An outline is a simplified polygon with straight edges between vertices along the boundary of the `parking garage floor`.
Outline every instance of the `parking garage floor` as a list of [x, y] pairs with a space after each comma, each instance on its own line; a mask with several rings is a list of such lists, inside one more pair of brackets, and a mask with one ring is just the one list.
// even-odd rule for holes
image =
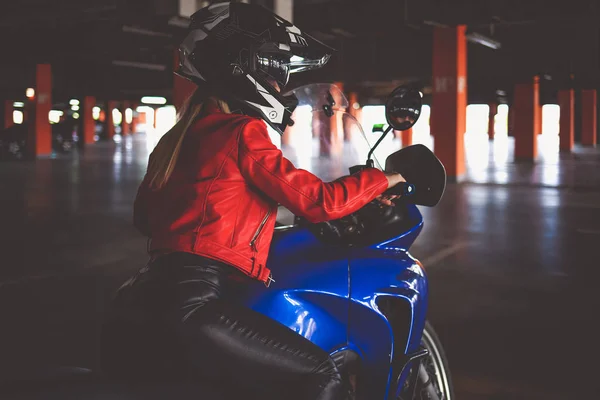
[[[423, 210], [426, 228], [410, 251], [425, 264], [431, 284], [430, 316], [449, 357], [458, 399], [570, 399], [596, 395], [597, 360], [600, 356], [598, 318], [600, 264], [600, 149], [576, 149], [572, 154], [558, 154], [551, 138], [540, 137], [540, 161], [534, 164], [512, 162], [510, 138], [498, 138], [493, 144], [484, 139], [467, 140], [468, 173], [464, 182], [449, 185], [443, 200], [437, 208]], [[100, 317], [112, 292], [129, 274], [144, 265], [146, 242], [131, 225], [132, 201], [145, 169], [148, 151], [141, 133], [119, 143], [99, 143], [72, 155], [61, 155], [34, 162], [0, 162], [0, 376], [6, 377], [29, 365], [57, 364], [95, 367]]]

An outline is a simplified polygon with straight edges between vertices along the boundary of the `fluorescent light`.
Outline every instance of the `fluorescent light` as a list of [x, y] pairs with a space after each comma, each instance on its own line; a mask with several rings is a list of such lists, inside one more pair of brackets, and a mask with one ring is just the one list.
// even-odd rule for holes
[[49, 121], [52, 123], [59, 123], [60, 121], [60, 117], [64, 114], [63, 111], [57, 110], [51, 110], [49, 113]]
[[128, 107], [125, 111], [125, 119], [126, 123], [131, 124], [133, 120], [133, 110], [129, 108]]
[[16, 124], [22, 124], [24, 115], [22, 111], [16, 110], [14, 110], [13, 113], [13, 122]]
[[75, 119], [79, 119], [80, 116], [79, 113], [75, 112], [74, 114], [73, 112], [73, 118]]
[[80, 104], [79, 100], [75, 99], [71, 99], [69, 103], [72, 106], [78, 106]]
[[117, 125], [121, 124], [122, 120], [122, 113], [117, 109], [113, 109], [112, 112], [113, 122], [116, 126]]
[[123, 32], [133, 33], [142, 35], [151, 36], [165, 37], [169, 38], [173, 36], [172, 35], [167, 33], [152, 31], [147, 29], [139, 28], [131, 26], [123, 26], [122, 28]]
[[29, 98], [33, 98], [35, 95], [35, 89], [33, 88], [27, 88], [26, 91], [26, 97]]
[[94, 120], [98, 120], [99, 119], [101, 110], [100, 107], [95, 106], [92, 110], [92, 115]]
[[145, 104], [152, 104], [163, 105], [167, 103], [167, 102], [166, 98], [162, 97], [150, 96], [146, 96], [142, 97], [141, 102]]
[[22, 102], [14, 102], [13, 105], [13, 107], [23, 107], [26, 105]]
[[71, 110], [75, 111], [79, 111], [80, 107], [77, 105], [72, 105], [71, 108]]
[[139, 62], [126, 61], [120, 60], [112, 60], [112, 64], [117, 66], [130, 67], [151, 70], [160, 71], [164, 71], [168, 68], [165, 65]]
[[174, 16], [169, 19], [168, 24], [169, 25], [187, 29], [189, 27], [190, 23], [190, 19], [188, 18], [183, 17], [179, 16]]
[[474, 32], [473, 32], [466, 35], [467, 40], [496, 50], [500, 48], [501, 47], [501, 43], [500, 42], [481, 34]]

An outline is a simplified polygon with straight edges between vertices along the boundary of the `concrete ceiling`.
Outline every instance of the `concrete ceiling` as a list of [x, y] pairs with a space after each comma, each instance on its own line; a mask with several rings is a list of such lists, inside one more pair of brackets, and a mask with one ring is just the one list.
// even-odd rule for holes
[[[467, 24], [469, 32], [478, 32], [502, 42], [502, 49], [493, 50], [477, 44], [468, 44], [469, 98], [473, 101], [485, 101], [494, 97], [497, 90], [504, 90], [509, 94], [515, 82], [527, 80], [535, 73], [553, 78], [542, 82], [549, 99], [557, 88], [565, 85], [572, 72], [580, 85], [598, 87], [600, 71], [600, 6], [597, 0], [544, 1], [497, 0], [493, 1], [471, 0], [295, 0], [294, 19], [297, 25], [338, 49], [327, 69], [304, 76], [312, 80], [343, 81], [367, 95], [377, 97], [398, 82], [413, 81], [429, 86], [431, 74], [432, 32], [436, 25]], [[22, 95], [23, 89], [32, 83], [35, 62], [50, 62], [53, 66], [55, 98], [93, 94], [100, 98], [136, 98], [144, 94], [162, 94], [169, 97], [172, 81], [173, 51], [184, 30], [167, 22], [177, 13], [177, 2], [173, 0], [6, 0], [0, 7], [0, 97], [11, 98]]]

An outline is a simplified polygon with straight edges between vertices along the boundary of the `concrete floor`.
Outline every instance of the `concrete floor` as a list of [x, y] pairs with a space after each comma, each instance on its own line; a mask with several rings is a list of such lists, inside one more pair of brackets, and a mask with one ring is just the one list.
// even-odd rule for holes
[[[437, 208], [423, 210], [426, 228], [410, 251], [424, 263], [431, 281], [430, 319], [439, 334], [449, 358], [459, 399], [569, 399], [597, 395], [595, 378], [598, 370], [594, 360], [600, 357], [598, 317], [600, 265], [600, 149], [576, 149], [572, 154], [558, 155], [550, 138], [542, 138], [540, 161], [535, 164], [511, 163], [511, 138], [498, 139], [495, 143], [475, 138], [467, 140], [468, 172], [465, 182], [449, 185], [445, 197]], [[0, 163], [0, 330], [0, 376], [7, 376], [25, 366], [48, 363], [94, 367], [99, 319], [112, 292], [130, 273], [145, 264], [145, 240], [131, 226], [131, 211], [134, 195], [145, 170], [148, 152], [141, 134], [117, 144], [99, 143], [75, 154], [39, 160], [34, 163]]]

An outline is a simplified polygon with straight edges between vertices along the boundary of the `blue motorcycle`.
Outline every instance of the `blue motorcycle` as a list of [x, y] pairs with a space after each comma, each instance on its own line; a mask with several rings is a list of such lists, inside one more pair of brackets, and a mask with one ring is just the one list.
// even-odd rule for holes
[[[299, 168], [305, 167], [326, 180], [334, 179], [347, 171], [354, 172], [365, 166], [400, 172], [408, 182], [390, 193], [401, 195], [393, 207], [374, 202], [352, 215], [331, 222], [312, 224], [297, 218], [277, 226], [269, 260], [275, 281], [268, 290], [257, 290], [245, 300], [250, 307], [276, 320], [330, 352], [344, 373], [349, 376], [358, 399], [454, 399], [453, 390], [447, 361], [441, 344], [431, 325], [426, 321], [428, 289], [427, 278], [422, 264], [408, 252], [423, 227], [423, 218], [416, 205], [435, 206], [442, 197], [446, 182], [445, 169], [435, 155], [423, 145], [413, 145], [394, 152], [399, 146], [388, 132], [410, 129], [417, 121], [421, 110], [421, 94], [415, 89], [400, 87], [393, 91], [386, 102], [386, 117], [388, 126], [381, 135], [371, 134], [376, 141], [365, 134], [357, 120], [345, 111], [350, 105], [336, 86], [321, 84], [301, 87], [294, 91], [299, 103], [293, 128], [282, 137], [281, 149]], [[384, 169], [377, 161], [384, 157], [386, 161]], [[313, 133], [312, 137], [305, 137], [307, 131]], [[366, 164], [355, 164], [366, 159]], [[387, 140], [387, 146], [378, 147]]]
[[[274, 319], [328, 351], [351, 384], [356, 399], [424, 399], [453, 400], [454, 396], [448, 365], [442, 345], [427, 318], [428, 283], [423, 265], [408, 252], [423, 227], [423, 218], [416, 205], [435, 206], [442, 197], [447, 182], [444, 167], [431, 151], [420, 144], [399, 149], [389, 132], [409, 129], [417, 122], [421, 109], [421, 96], [418, 90], [400, 86], [387, 98], [385, 114], [388, 125], [381, 135], [365, 134], [355, 117], [347, 112], [348, 102], [336, 86], [328, 84], [301, 86], [293, 91], [300, 102], [293, 115], [295, 124], [281, 136], [273, 132], [272, 139], [297, 167], [307, 169], [327, 181], [368, 166], [401, 173], [408, 183], [394, 188], [390, 194], [400, 195], [390, 207], [375, 201], [354, 214], [335, 221], [312, 224], [281, 208], [269, 259], [274, 280], [267, 286], [257, 282], [240, 300], [249, 307]], [[44, 390], [38, 397], [21, 398], [110, 398], [118, 394], [123, 399], [140, 398], [220, 398], [206, 388], [200, 389], [201, 397], [196, 389], [159, 385], [154, 388], [135, 389], [97, 382], [87, 384], [75, 383]], [[88, 370], [72, 369], [68, 373], [78, 372], [80, 376], [90, 375]], [[378, 162], [385, 158], [385, 168]], [[61, 392], [58, 397], [48, 395]]]

